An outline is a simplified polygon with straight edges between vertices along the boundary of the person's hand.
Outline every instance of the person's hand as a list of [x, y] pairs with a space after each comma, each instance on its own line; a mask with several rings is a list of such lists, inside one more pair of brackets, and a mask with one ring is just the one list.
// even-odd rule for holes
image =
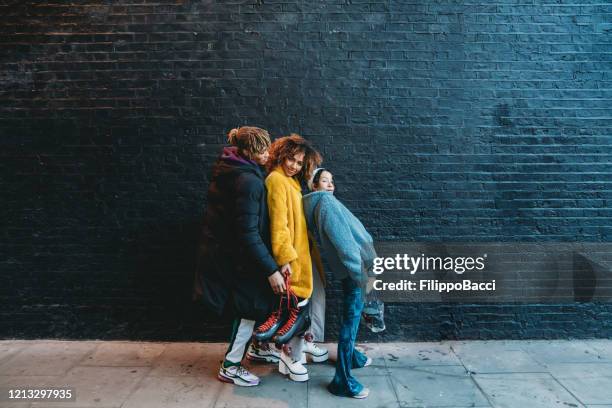
[[281, 294], [285, 292], [286, 290], [285, 282], [283, 278], [283, 277], [279, 271], [277, 271], [268, 277], [268, 279], [272, 289], [275, 294]]
[[281, 267], [281, 271], [282, 275], [286, 277], [286, 276], [290, 276], [292, 273], [291, 268], [289, 262]]

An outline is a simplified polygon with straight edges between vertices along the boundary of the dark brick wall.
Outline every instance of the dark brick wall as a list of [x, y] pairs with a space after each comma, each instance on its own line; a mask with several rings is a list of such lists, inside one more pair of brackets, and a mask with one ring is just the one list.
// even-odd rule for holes
[[[377, 240], [585, 241], [606, 242], [612, 238], [611, 186], [612, 130], [612, 5], [599, 1], [506, 0], [484, 1], [271, 1], [40, 1], [3, 1], [0, 5], [0, 186], [2, 193], [0, 232], [0, 337], [30, 338], [223, 339], [228, 326], [207, 317], [188, 299], [194, 254], [211, 164], [231, 127], [248, 123], [269, 129], [274, 136], [297, 131], [313, 141], [336, 174], [342, 200], [361, 218]], [[379, 339], [506, 338], [612, 336], [612, 308], [608, 305], [505, 305], [388, 304], [388, 332]], [[337, 330], [337, 297], [330, 297], [328, 334], [333, 338]]]

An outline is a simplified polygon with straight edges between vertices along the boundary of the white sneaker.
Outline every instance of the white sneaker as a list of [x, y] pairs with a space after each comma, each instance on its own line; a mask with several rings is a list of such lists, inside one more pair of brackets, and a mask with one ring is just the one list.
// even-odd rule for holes
[[366, 367], [371, 365], [373, 361], [371, 357], [367, 357], [367, 359], [364, 365], [364, 367]]
[[297, 360], [293, 360], [290, 355], [286, 354], [282, 350], [280, 354], [279, 365], [279, 371], [281, 374], [288, 375], [291, 380], [299, 382], [307, 381], [309, 378], [307, 370], [301, 362]]
[[258, 385], [260, 380], [257, 376], [253, 374], [241, 365], [226, 367], [228, 368], [223, 367], [223, 362], [221, 365], [218, 375], [218, 379], [223, 382], [232, 383], [239, 386], [244, 386], [249, 387]]
[[302, 361], [306, 361], [306, 356], [310, 356], [311, 360], [316, 363], [328, 361], [329, 353], [327, 349], [322, 347], [319, 347], [316, 343], [312, 342], [305, 341], [303, 350], [304, 354]]
[[361, 399], [367, 398], [369, 394], [370, 390], [368, 388], [364, 388], [357, 394], [352, 396], [352, 398]]
[[274, 347], [270, 347], [269, 343], [262, 343], [257, 346], [253, 343], [251, 343], [247, 352], [246, 356], [248, 360], [253, 361], [275, 363], [279, 362], [280, 353]]

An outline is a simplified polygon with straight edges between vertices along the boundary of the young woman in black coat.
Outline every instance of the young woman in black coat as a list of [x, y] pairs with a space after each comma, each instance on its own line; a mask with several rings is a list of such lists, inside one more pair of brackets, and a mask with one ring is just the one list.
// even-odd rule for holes
[[235, 316], [230, 344], [218, 374], [219, 380], [243, 386], [256, 386], [260, 379], [240, 364], [246, 352], [248, 359], [272, 362], [278, 362], [279, 353], [268, 345], [249, 345], [255, 323], [265, 319], [272, 309], [277, 298], [274, 294], [280, 294], [286, 290], [281, 270], [270, 253], [270, 235], [266, 188], [264, 183], [265, 172], [261, 166], [266, 163], [271, 142], [267, 130], [247, 126], [231, 130], [228, 136], [230, 146], [224, 148], [214, 167], [208, 192], [207, 205], [199, 250], [193, 298], [201, 300], [208, 309], [220, 316], [228, 306]]

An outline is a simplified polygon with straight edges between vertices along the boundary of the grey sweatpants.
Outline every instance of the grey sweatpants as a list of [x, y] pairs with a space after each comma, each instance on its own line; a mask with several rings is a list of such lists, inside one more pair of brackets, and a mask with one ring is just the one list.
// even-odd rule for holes
[[309, 302], [310, 306], [311, 326], [309, 331], [313, 336], [315, 342], [324, 342], [325, 317], [325, 311], [326, 297], [325, 288], [321, 280], [319, 272], [316, 268], [314, 261], [313, 263], [312, 269], [313, 271], [313, 291]]
[[[325, 309], [326, 299], [325, 288], [321, 280], [319, 272], [316, 267], [314, 261], [312, 266], [313, 280], [313, 291], [308, 303], [309, 311], [311, 319], [311, 325], [308, 331], [313, 335], [314, 341], [319, 342], [324, 341], [325, 318]], [[298, 360], [301, 356], [304, 345], [304, 339], [300, 336], [294, 336], [288, 343], [291, 350], [291, 357]]]

